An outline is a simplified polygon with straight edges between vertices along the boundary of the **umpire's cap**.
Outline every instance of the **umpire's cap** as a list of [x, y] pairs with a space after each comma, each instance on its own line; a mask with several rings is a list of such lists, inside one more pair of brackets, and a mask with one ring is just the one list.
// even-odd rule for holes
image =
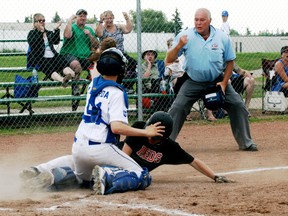
[[161, 139], [165, 139], [169, 137], [172, 132], [173, 126], [173, 120], [171, 116], [171, 115], [166, 112], [162, 111], [157, 111], [150, 117], [146, 123], [146, 126], [157, 123], [157, 122], [161, 122], [161, 126], [165, 126], [165, 132], [163, 133], [163, 137], [161, 137]]
[[127, 59], [119, 49], [112, 47], [114, 48], [105, 49], [107, 50], [103, 51], [99, 58], [99, 59], [97, 62], [97, 70], [98, 70], [100, 74], [105, 75], [111, 76], [123, 74], [125, 73], [125, 67], [127, 63]]

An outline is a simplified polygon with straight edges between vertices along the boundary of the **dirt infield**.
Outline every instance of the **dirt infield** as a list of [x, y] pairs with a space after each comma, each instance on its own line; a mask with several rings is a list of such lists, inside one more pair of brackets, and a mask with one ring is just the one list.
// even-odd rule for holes
[[287, 130], [288, 122], [251, 123], [252, 136], [259, 147], [260, 152], [247, 152], [239, 151], [231, 132], [229, 124], [210, 124], [204, 125], [186, 124], [180, 134], [178, 140], [182, 147], [194, 156], [207, 163], [215, 172], [225, 174], [238, 182], [230, 184], [217, 184], [199, 173], [188, 165], [171, 166], [165, 165], [151, 172], [153, 179], [152, 185], [144, 191], [129, 192], [104, 196], [95, 196], [89, 190], [77, 189], [58, 192], [40, 192], [28, 194], [20, 190], [20, 181], [18, 177], [20, 170], [34, 164], [41, 163], [65, 154], [70, 154], [74, 133], [48, 134], [4, 136], [0, 136], [0, 168], [1, 172], [0, 189], [0, 215], [49, 215], [101, 215], [105, 216], [118, 215], [148, 216], [169, 215], [197, 216], [202, 215], [267, 215], [271, 216], [288, 215], [288, 167]]

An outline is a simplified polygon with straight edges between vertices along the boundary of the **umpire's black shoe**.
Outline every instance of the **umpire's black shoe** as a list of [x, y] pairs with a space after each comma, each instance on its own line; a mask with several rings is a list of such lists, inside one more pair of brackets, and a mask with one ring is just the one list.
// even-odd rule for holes
[[255, 144], [251, 144], [248, 148], [244, 149], [244, 151], [258, 151], [257, 145]]

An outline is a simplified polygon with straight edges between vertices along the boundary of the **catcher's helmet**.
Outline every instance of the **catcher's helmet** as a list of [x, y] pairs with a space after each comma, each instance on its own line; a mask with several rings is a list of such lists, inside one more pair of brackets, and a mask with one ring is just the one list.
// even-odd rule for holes
[[98, 70], [100, 74], [105, 75], [111, 76], [118, 75], [123, 75], [125, 72], [125, 68], [127, 61], [126, 57], [123, 54], [120, 50], [113, 47], [114, 48], [105, 49], [107, 50], [103, 51], [99, 58], [99, 59], [97, 62], [97, 70]]
[[160, 122], [162, 126], [165, 126], [165, 132], [163, 133], [163, 137], [160, 137], [163, 139], [168, 138], [170, 135], [172, 131], [173, 127], [173, 121], [171, 116], [167, 112], [161, 111], [157, 111], [150, 117], [146, 123], [146, 126], [148, 126], [155, 123]]

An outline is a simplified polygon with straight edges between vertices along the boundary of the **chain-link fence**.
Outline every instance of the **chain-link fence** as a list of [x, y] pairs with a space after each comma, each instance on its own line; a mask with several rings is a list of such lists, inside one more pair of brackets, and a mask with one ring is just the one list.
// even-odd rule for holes
[[[58, 58], [58, 53], [69, 53], [69, 38], [64, 31], [69, 22], [83, 22], [87, 26], [91, 28], [90, 33], [86, 32], [82, 34], [93, 36], [98, 25], [104, 25], [108, 35], [116, 38], [121, 45], [122, 38], [124, 47], [119, 47], [124, 51], [129, 63], [123, 83], [128, 93], [129, 101], [129, 112], [130, 120], [145, 119], [156, 110], [168, 110], [175, 97], [167, 76], [163, 80], [163, 74], [169, 74], [169, 70], [164, 65], [164, 59], [168, 48], [167, 41], [172, 38], [183, 29], [193, 27], [194, 11], [175, 6], [173, 1], [162, 10], [152, 4], [147, 6], [146, 1], [134, 0], [124, 0], [120, 3], [131, 6], [126, 10], [127, 15], [118, 9], [112, 9], [111, 3], [99, 2], [105, 7], [94, 14], [90, 4], [84, 1], [80, 4], [73, 3], [64, 6], [68, 12], [61, 13], [62, 8], [57, 8], [58, 3], [52, 7], [48, 2], [30, 1], [40, 6], [35, 8], [30, 5], [20, 6], [14, 6], [14, 13], [23, 14], [23, 20], [4, 22], [0, 23], [0, 97], [0, 119], [2, 127], [37, 127], [41, 125], [75, 125], [79, 123], [84, 109], [87, 86], [90, 81], [90, 71], [93, 67], [93, 62], [86, 61], [97, 46], [90, 39], [78, 38], [83, 43], [75, 47], [84, 49], [76, 51], [80, 56], [83, 70], [80, 74], [78, 67], [73, 67], [67, 63], [67, 59]], [[272, 60], [280, 57], [279, 49], [287, 44], [287, 38], [284, 30], [278, 31], [275, 35], [271, 34], [265, 29], [256, 33], [249, 29], [250, 21], [237, 30], [231, 24], [230, 35], [237, 57], [236, 62], [239, 68], [231, 79], [233, 86], [243, 98], [252, 116], [259, 117], [264, 114], [264, 88], [268, 75], [263, 76], [261, 59], [268, 59]], [[38, 74], [39, 83], [31, 85], [40, 86], [37, 97], [32, 98], [28, 96], [15, 97], [15, 85], [16, 75], [25, 78], [32, 76], [32, 68], [38, 67]], [[194, 104], [189, 117], [194, 120], [206, 118], [206, 113], [202, 101]], [[212, 12], [212, 24], [219, 29], [221, 24], [221, 11], [227, 8], [218, 5]], [[32, 58], [34, 62], [27, 68], [27, 51], [34, 47]], [[145, 75], [148, 65], [145, 59], [151, 56], [153, 69], [150, 75]], [[78, 16], [85, 15], [81, 20], [68, 14], [76, 14], [79, 8], [84, 8], [88, 14], [79, 12]], [[191, 2], [187, 0], [181, 0], [181, 4], [189, 6]], [[109, 9], [113, 10], [106, 16], [99, 16]], [[97, 30], [95, 38], [101, 41], [105, 37], [99, 37]], [[218, 112], [213, 113], [218, 118], [225, 116]], [[71, 67], [73, 72], [65, 71], [67, 65]], [[131, 20], [132, 31], [127, 29]], [[28, 87], [32, 84], [21, 84], [22, 87]], [[33, 15], [39, 12], [43, 13], [35, 17]], [[27, 37], [34, 30], [33, 37]], [[111, 1], [118, 5], [120, 1]], [[62, 21], [62, 25], [57, 25], [58, 21]], [[87, 55], [87, 44], [89, 44], [89, 50]], [[80, 80], [77, 84], [73, 80]], [[45, 36], [42, 35], [45, 27]], [[123, 33], [123, 38], [118, 35]], [[231, 15], [231, 21], [235, 15]], [[63, 0], [63, 4], [68, 2]], [[55, 14], [50, 17], [52, 12]]]

